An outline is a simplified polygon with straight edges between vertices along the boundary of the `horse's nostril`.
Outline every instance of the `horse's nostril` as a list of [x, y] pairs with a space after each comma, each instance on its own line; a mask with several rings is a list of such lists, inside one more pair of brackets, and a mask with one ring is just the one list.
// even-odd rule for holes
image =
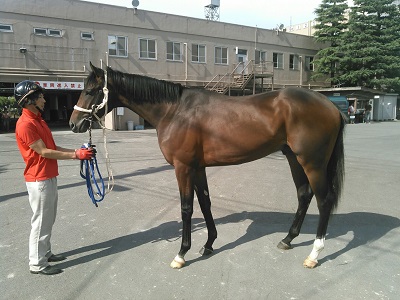
[[77, 132], [77, 128], [73, 122], [70, 122], [69, 124], [72, 131], [76, 133]]

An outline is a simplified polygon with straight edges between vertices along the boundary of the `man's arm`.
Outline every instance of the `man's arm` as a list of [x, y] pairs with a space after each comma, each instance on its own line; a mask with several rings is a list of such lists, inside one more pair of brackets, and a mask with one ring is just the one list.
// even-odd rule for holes
[[57, 147], [57, 150], [49, 149], [47, 148], [41, 138], [30, 145], [29, 147], [40, 155], [45, 158], [60, 160], [75, 159], [77, 158], [74, 149], [67, 149], [59, 147]]

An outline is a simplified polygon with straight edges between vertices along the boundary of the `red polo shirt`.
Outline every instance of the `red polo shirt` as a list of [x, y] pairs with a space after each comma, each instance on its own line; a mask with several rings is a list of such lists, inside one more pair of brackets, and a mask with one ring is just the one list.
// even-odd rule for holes
[[50, 130], [45, 121], [41, 118], [41, 114], [36, 115], [29, 110], [24, 108], [21, 115], [16, 124], [16, 141], [21, 154], [26, 164], [26, 167], [24, 171], [24, 177], [27, 182], [42, 181], [58, 176], [58, 167], [57, 160], [45, 158], [40, 155], [29, 147], [31, 145], [40, 139], [44, 142], [46, 148], [56, 150], [56, 146]]

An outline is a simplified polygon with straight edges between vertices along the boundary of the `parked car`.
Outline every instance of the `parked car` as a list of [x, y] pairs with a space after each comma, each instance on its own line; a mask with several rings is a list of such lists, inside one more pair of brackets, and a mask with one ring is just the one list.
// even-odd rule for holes
[[339, 110], [347, 116], [348, 116], [348, 111], [349, 103], [346, 97], [342, 96], [328, 96], [328, 98], [331, 102], [337, 106]]

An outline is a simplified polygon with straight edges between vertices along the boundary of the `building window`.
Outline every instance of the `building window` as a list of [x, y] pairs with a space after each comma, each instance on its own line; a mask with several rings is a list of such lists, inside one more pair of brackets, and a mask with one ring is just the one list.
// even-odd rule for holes
[[45, 36], [58, 37], [62, 37], [62, 30], [58, 29], [40, 28], [34, 28], [34, 34], [37, 35]]
[[228, 51], [228, 48], [224, 47], [215, 47], [215, 64], [228, 64], [228, 59], [227, 55]]
[[34, 28], [34, 34], [37, 35], [42, 35], [46, 36], [47, 34], [47, 29], [43, 28]]
[[81, 32], [81, 39], [86, 40], [94, 40], [94, 34], [90, 32]]
[[192, 44], [192, 62], [203, 63], [207, 62], [206, 61], [206, 46], [204, 45], [196, 44]]
[[48, 36], [59, 37], [63, 36], [62, 35], [62, 31], [57, 29], [48, 29]]
[[176, 61], [182, 61], [181, 47], [181, 43], [177, 42], [167, 42], [167, 60]]
[[283, 53], [273, 53], [273, 58], [274, 68], [283, 69]]
[[289, 65], [289, 69], [292, 70], [299, 70], [299, 56], [295, 54], [290, 54]]
[[127, 57], [128, 50], [127, 49], [127, 37], [121, 36], [108, 35], [108, 54], [111, 56], [123, 57]]
[[314, 65], [313, 60], [314, 62], [314, 57], [312, 56], [306, 56], [305, 59], [305, 66], [308, 71], [314, 71]]
[[255, 64], [260, 64], [261, 62], [265, 62], [267, 58], [267, 54], [266, 51], [256, 50], [255, 51]]
[[13, 30], [12, 25], [6, 24], [0, 24], [0, 32], [13, 32]]
[[156, 40], [146, 39], [139, 39], [139, 57], [142, 59], [155, 59], [157, 58], [156, 47]]

